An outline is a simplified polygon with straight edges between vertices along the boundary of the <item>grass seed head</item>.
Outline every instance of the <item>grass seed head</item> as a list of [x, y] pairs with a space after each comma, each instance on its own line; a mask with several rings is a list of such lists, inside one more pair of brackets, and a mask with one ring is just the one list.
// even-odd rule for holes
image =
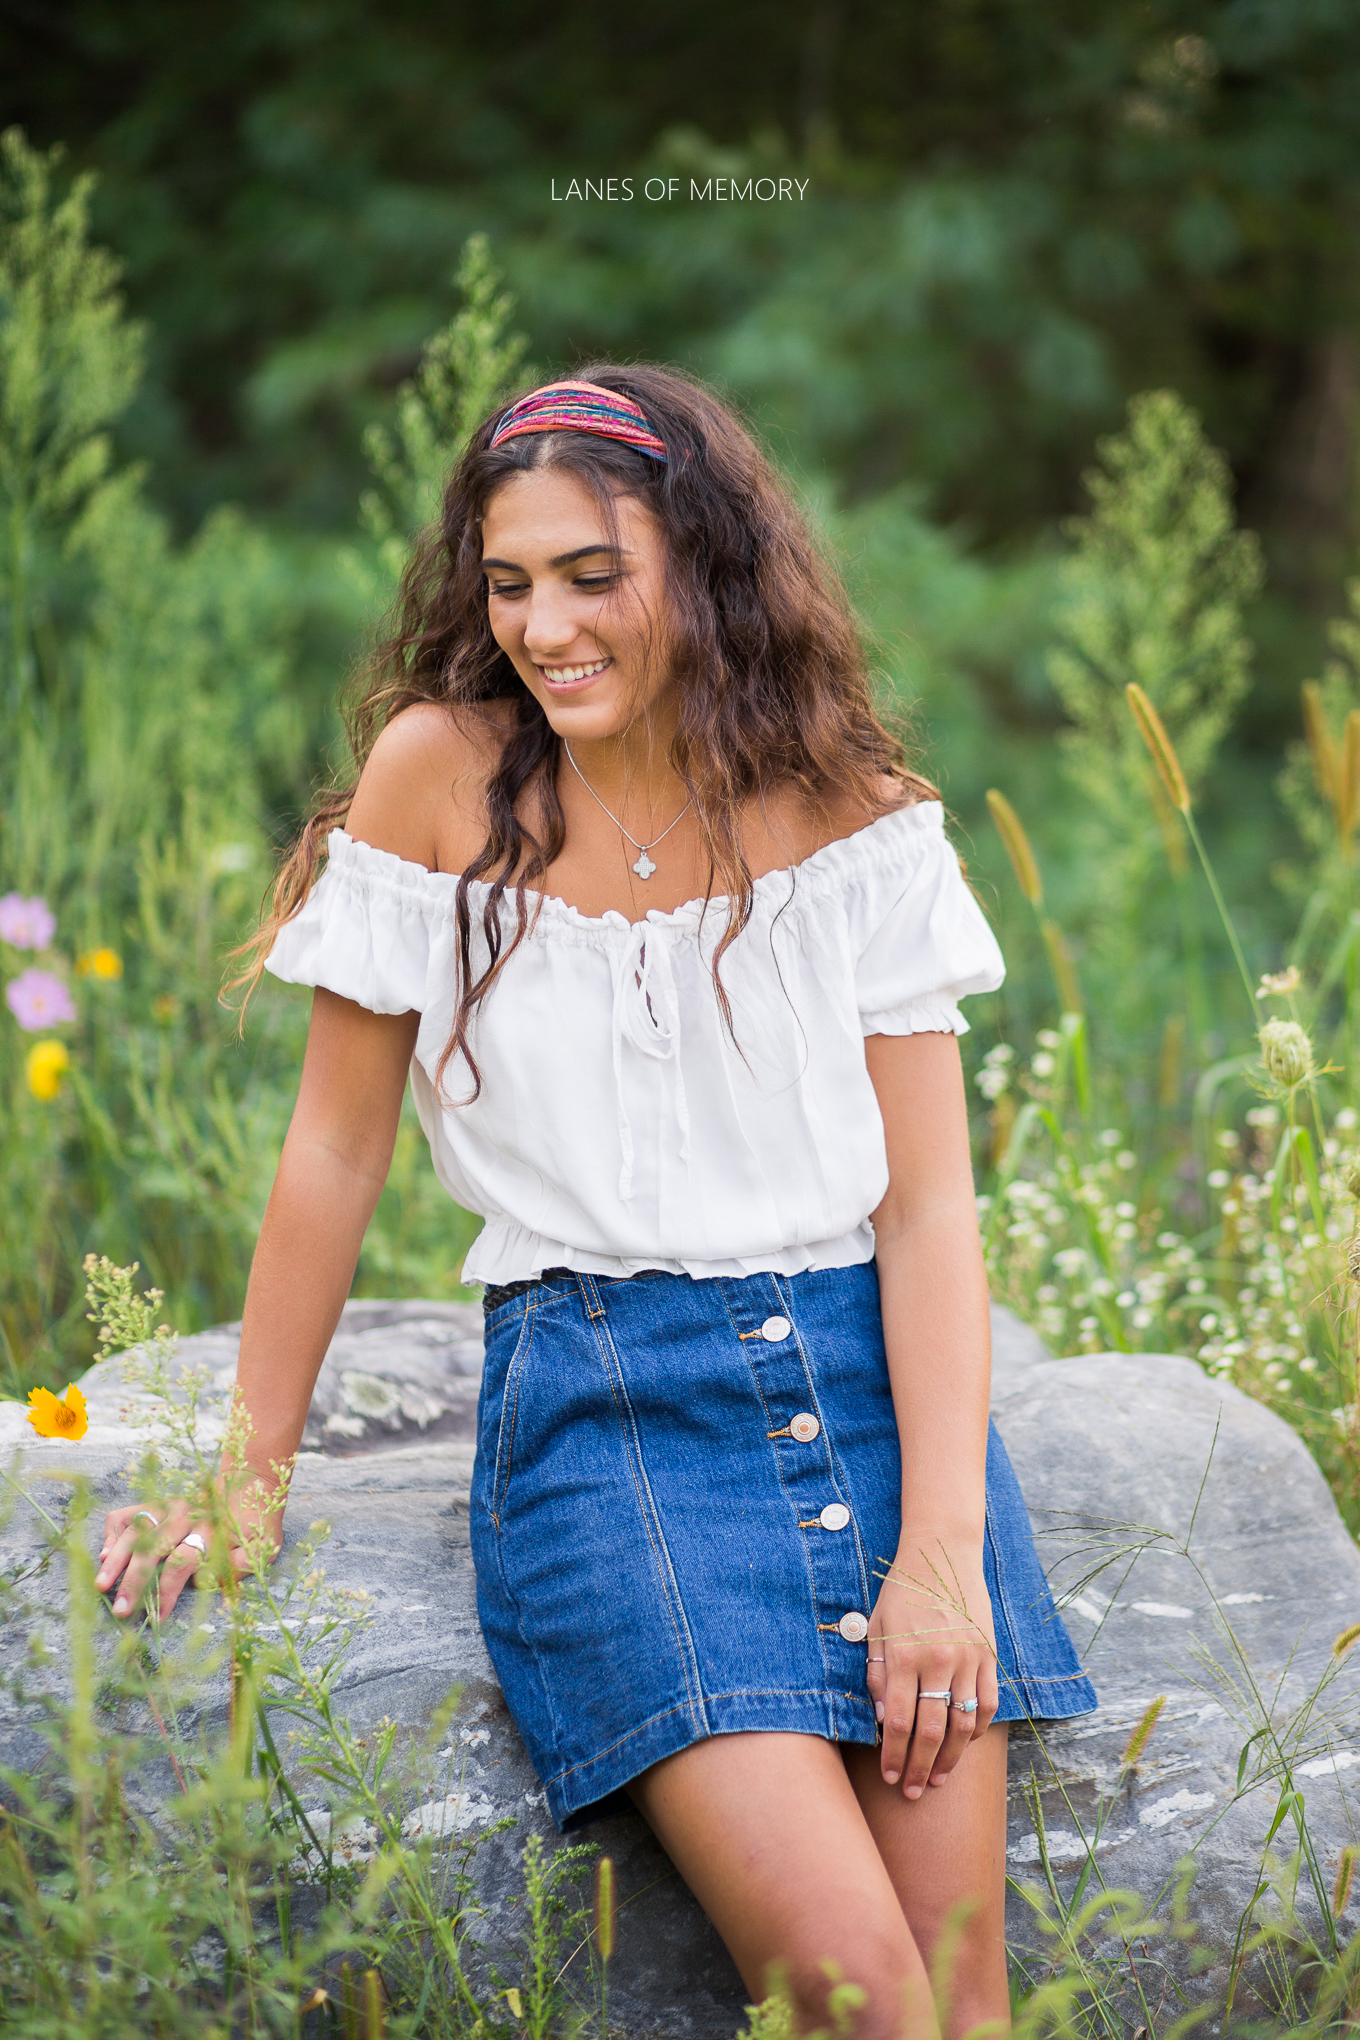
[[1173, 806], [1184, 815], [1190, 814], [1191, 802], [1187, 782], [1174, 747], [1157, 711], [1144, 690], [1135, 683], [1129, 683], [1125, 691], [1129, 707]]
[[1332, 1648], [1332, 1657], [1339, 1659], [1345, 1657], [1356, 1642], [1360, 1640], [1360, 1621], [1347, 1626], [1335, 1639]]
[[1121, 1759], [1121, 1769], [1128, 1770], [1136, 1766], [1144, 1752], [1168, 1697], [1164, 1694], [1157, 1697], [1147, 1708], [1132, 1732]]
[[616, 1910], [615, 1905], [614, 1867], [611, 1857], [602, 1856], [597, 1863], [595, 1898], [595, 1936], [597, 1951], [602, 1961], [608, 1963], [614, 1951]]
[[1327, 722], [1320, 688], [1316, 682], [1305, 682], [1301, 691], [1304, 730], [1319, 792], [1326, 801], [1335, 807], [1340, 776], [1338, 751]]
[[1036, 907], [1042, 905], [1043, 889], [1038, 867], [1025, 831], [1012, 805], [999, 790], [989, 789], [986, 794], [986, 801], [1013, 867], [1022, 892], [1028, 901]]
[[1333, 1918], [1339, 1918], [1344, 1911], [1349, 1898], [1353, 1878], [1357, 1849], [1349, 1844], [1342, 1851], [1337, 1870], [1332, 1897]]

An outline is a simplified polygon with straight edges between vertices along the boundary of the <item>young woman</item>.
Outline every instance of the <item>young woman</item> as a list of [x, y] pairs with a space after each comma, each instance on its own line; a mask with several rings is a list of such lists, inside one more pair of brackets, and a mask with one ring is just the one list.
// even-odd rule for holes
[[[476, 431], [406, 581], [401, 622], [357, 721], [358, 786], [322, 800], [283, 873], [265, 944], [276, 977], [317, 988], [301, 1087], [251, 1274], [238, 1372], [260, 1478], [293, 1454], [391, 1154], [408, 1069], [438, 1176], [454, 1198], [487, 1218], [464, 1273], [485, 1286], [486, 1356], [471, 1523], [483, 1628], [510, 1706], [564, 1828], [628, 1792], [714, 1921], [754, 1996], [781, 1966], [806, 2024], [822, 2021], [832, 1967], [865, 1991], [857, 2033], [894, 2040], [1007, 2017], [1003, 1914], [1007, 1720], [1079, 1713], [1096, 1704], [1045, 1588], [1012, 1472], [988, 1417], [988, 1323], [959, 1059], [960, 995], [997, 987], [1003, 964], [943, 830], [941, 805], [875, 716], [847, 603], [773, 474], [734, 416], [700, 387], [660, 368], [599, 365], [533, 392]], [[157, 1553], [138, 1557], [133, 1509], [111, 1513], [99, 1581], [129, 1613], [161, 1555], [160, 1606], [170, 1608], [199, 1559], [185, 1518], [166, 1516]], [[945, 1921], [964, 1917], [947, 2005], [934, 2006], [926, 1976]]]

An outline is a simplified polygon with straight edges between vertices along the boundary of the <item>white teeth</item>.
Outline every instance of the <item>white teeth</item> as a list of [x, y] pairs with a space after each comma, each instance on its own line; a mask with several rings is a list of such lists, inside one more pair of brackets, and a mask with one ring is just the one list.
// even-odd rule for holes
[[542, 668], [547, 679], [557, 682], [574, 682], [591, 676], [603, 670], [609, 663], [608, 658], [587, 666], [560, 668]]

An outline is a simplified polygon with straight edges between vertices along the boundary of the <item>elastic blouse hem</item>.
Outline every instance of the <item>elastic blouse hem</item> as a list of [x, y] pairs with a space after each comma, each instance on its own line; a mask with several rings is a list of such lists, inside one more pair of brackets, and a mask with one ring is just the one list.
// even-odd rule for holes
[[465, 1284], [491, 1287], [537, 1278], [548, 1268], [563, 1268], [573, 1273], [625, 1278], [648, 1271], [689, 1276], [696, 1280], [742, 1277], [759, 1273], [796, 1274], [811, 1270], [854, 1266], [874, 1258], [875, 1237], [868, 1223], [837, 1238], [718, 1259], [664, 1257], [640, 1252], [634, 1255], [615, 1255], [554, 1241], [497, 1215], [489, 1219], [467, 1254], [462, 1277]]

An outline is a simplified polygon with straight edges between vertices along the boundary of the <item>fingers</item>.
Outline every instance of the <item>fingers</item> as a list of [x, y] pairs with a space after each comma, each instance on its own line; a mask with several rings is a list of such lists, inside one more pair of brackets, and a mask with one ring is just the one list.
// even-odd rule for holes
[[[158, 1591], [158, 1614], [162, 1620], [170, 1614], [183, 1591], [204, 1561], [204, 1555], [194, 1547], [187, 1547], [181, 1542], [165, 1560], [161, 1568]], [[199, 1533], [207, 1543], [205, 1531], [200, 1527]]]
[[907, 1753], [906, 1769], [902, 1781], [903, 1794], [910, 1800], [919, 1798], [929, 1780], [950, 1728], [949, 1684], [947, 1678], [936, 1682], [933, 1676], [928, 1686], [924, 1678], [918, 1691], [914, 1725]]
[[906, 1764], [907, 1753], [915, 1724], [918, 1705], [918, 1681], [909, 1667], [885, 1666], [888, 1675], [885, 1681], [880, 1721], [882, 1737], [881, 1770], [886, 1783], [896, 1785]]
[[945, 1733], [930, 1768], [927, 1781], [932, 1786], [943, 1785], [976, 1734], [981, 1711], [968, 1712], [958, 1703], [972, 1696], [967, 1689], [967, 1674], [956, 1677], [954, 1691], [957, 1697], [949, 1703]]
[[[943, 1784], [976, 1734], [988, 1727], [997, 1706], [995, 1667], [973, 1651], [896, 1647], [888, 1640], [870, 1635], [866, 1679], [882, 1732], [881, 1773], [887, 1785], [900, 1784], [907, 1799], [919, 1799], [927, 1784]], [[956, 1703], [974, 1698], [978, 1704], [971, 1712]]]
[[[116, 1587], [113, 1610], [116, 1617], [126, 1617], [140, 1604], [145, 1588], [163, 1559], [173, 1552], [191, 1526], [188, 1508], [181, 1501], [164, 1512], [133, 1506], [111, 1512], [106, 1520], [106, 1534], [95, 1585], [104, 1593]], [[200, 1562], [195, 1552], [194, 1567]]]

